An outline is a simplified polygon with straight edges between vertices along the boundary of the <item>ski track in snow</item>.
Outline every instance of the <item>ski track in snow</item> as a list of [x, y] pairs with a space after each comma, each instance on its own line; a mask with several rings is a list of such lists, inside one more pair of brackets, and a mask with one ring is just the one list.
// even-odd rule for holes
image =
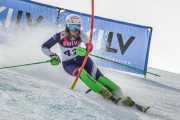
[[0, 73], [0, 120], [151, 120], [179, 120], [180, 108], [180, 98], [179, 87], [169, 86], [160, 82], [133, 76], [121, 73], [118, 73], [118, 76], [120, 76], [121, 80], [117, 80], [117, 77], [116, 72], [112, 71], [110, 75], [116, 76], [111, 78], [121, 86], [125, 93], [131, 96], [138, 103], [144, 105], [148, 105], [151, 107], [146, 115], [136, 110], [131, 109], [127, 107], [120, 106], [115, 106], [111, 101], [105, 100], [100, 96], [91, 92], [88, 95], [81, 91], [73, 91], [62, 85], [48, 81], [44, 81], [33, 77], [11, 71], [1, 70]]
[[[16, 119], [21, 120], [55, 120], [53, 119], [64, 120], [104, 120], [105, 118], [109, 120], [114, 120], [118, 119], [117, 116], [121, 116], [122, 119], [127, 119], [127, 112], [123, 112], [122, 109], [120, 113], [113, 108], [121, 109], [116, 106], [110, 104], [108, 107], [110, 107], [110, 111], [107, 107], [100, 104], [101, 102], [95, 98], [87, 97], [83, 94], [78, 92], [69, 90], [65, 87], [36, 79], [21, 74], [10, 72], [2, 72], [1, 70], [0, 77], [1, 81], [0, 82], [0, 98], [1, 104], [0, 111], [2, 120], [12, 120]], [[131, 117], [129, 117], [129, 120], [132, 118], [136, 118], [136, 115], [132, 113]], [[107, 101], [102, 102], [104, 105]], [[101, 97], [100, 100], [104, 100]]]
[[120, 80], [117, 80], [117, 77], [114, 77], [113, 79], [117, 84], [118, 82], [121, 87], [123, 87], [123, 91], [130, 96], [138, 103], [142, 105], [146, 105], [151, 107], [148, 111], [147, 113], [150, 117], [151, 119], [156, 120], [179, 120], [180, 118], [180, 91], [180, 80], [179, 82], [180, 75], [162, 71], [151, 70], [155, 73], [162, 75], [159, 79], [159, 77], [147, 76], [147, 78], [142, 78], [116, 72], [109, 74], [109, 78], [112, 76], [117, 76], [113, 74], [119, 74]]

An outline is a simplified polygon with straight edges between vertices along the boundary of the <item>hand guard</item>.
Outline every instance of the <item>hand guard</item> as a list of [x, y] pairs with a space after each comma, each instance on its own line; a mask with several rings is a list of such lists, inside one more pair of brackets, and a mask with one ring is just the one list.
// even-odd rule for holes
[[86, 54], [86, 49], [81, 47], [77, 47], [76, 50], [76, 54], [79, 56], [85, 56]]
[[55, 53], [53, 53], [53, 54], [48, 57], [50, 57], [50, 61], [51, 65], [59, 65], [59, 63], [61, 63], [59, 56]]

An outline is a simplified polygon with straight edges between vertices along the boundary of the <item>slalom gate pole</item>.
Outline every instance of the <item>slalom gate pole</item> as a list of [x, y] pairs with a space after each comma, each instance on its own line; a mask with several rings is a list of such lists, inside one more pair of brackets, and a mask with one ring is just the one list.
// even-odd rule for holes
[[129, 68], [143, 72], [153, 75], [157, 76], [158, 77], [162, 77], [160, 75], [153, 73], [142, 70], [131, 66], [125, 65], [127, 64], [122, 64], [122, 63], [110, 60], [106, 58], [101, 57], [93, 54], [88, 54], [91, 56], [99, 58], [105, 60], [116, 63]]
[[[80, 68], [77, 76], [76, 77], [76, 78], [73, 83], [71, 87], [71, 90], [73, 90], [78, 80], [78, 78], [79, 78], [81, 73], [84, 68], [85, 65], [88, 58], [88, 56], [90, 52], [90, 47], [88, 47], [86, 54], [86, 55], [83, 62], [81, 67]], [[91, 0], [91, 14], [92, 12], [91, 17], [91, 24], [90, 35], [90, 39], [89, 43], [92, 43], [93, 32], [94, 24], [94, 0]]]
[[47, 61], [38, 62], [26, 64], [18, 65], [13, 66], [1, 67], [0, 69], [5, 69], [12, 68], [25, 66], [34, 65], [45, 63], [51, 62], [49, 61], [51, 60], [45, 60]]

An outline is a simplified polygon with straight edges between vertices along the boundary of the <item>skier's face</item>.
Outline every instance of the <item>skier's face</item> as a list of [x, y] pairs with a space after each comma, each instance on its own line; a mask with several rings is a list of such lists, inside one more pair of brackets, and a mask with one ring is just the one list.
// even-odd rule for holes
[[74, 36], [75, 37], [78, 35], [81, 28], [81, 25], [72, 24], [68, 25], [68, 26], [70, 34]]
[[74, 36], [77, 36], [79, 34], [79, 30], [69, 30], [70, 34]]

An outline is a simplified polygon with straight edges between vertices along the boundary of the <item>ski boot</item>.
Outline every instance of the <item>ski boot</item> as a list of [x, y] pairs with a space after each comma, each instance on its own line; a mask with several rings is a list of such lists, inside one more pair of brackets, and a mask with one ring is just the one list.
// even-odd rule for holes
[[119, 105], [121, 101], [121, 98], [115, 98], [111, 92], [110, 92], [106, 89], [102, 89], [99, 94], [101, 94], [105, 99], [109, 99], [117, 105]]
[[100, 94], [106, 99], [108, 99], [112, 96], [114, 95], [106, 89], [102, 89], [99, 93]]
[[127, 96], [123, 99], [125, 100], [122, 100], [123, 105], [132, 107], [133, 105], [134, 107], [135, 103], [131, 98], [132, 97]]
[[115, 104], [119, 106], [121, 102], [122, 98], [116, 98], [112, 95], [109, 99], [115, 103]]
[[122, 98], [116, 98], [112, 95], [109, 99], [115, 103], [116, 105], [120, 105], [121, 103], [125, 106], [129, 106], [131, 107], [136, 103], [130, 98], [132, 97], [125, 97], [124, 99]]

